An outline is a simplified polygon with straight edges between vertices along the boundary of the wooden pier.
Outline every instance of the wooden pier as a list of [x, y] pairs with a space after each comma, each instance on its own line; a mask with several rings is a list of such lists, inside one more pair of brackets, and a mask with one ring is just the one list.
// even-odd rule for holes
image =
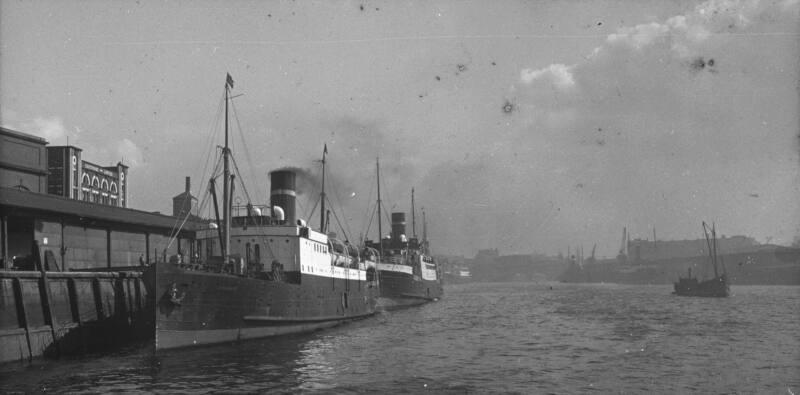
[[136, 340], [153, 337], [153, 302], [149, 299], [142, 272], [92, 272], [88, 273], [72, 272], [38, 272], [0, 271], [0, 362], [25, 361], [35, 357], [68, 355], [105, 349]]
[[70, 272], [0, 271], [0, 362], [27, 361], [35, 357], [67, 355], [106, 349], [138, 339], [147, 339], [154, 334], [154, 304], [147, 292], [142, 272]]

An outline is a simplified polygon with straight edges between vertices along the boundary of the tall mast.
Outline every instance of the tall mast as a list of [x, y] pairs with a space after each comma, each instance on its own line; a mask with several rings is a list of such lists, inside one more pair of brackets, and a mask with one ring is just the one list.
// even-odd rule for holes
[[411, 195], [411, 201], [412, 221], [412, 237], [416, 239], [416, 235], [415, 218], [414, 194], [414, 188], [412, 188]]
[[426, 216], [425, 211], [423, 206], [422, 210], [423, 222], [423, 233], [422, 235], [423, 243], [422, 243], [424, 248], [423, 251], [425, 254], [429, 254], [428, 248], [427, 233], [427, 227]]
[[380, 256], [383, 257], [383, 246], [382, 241], [383, 237], [382, 230], [382, 223], [381, 216], [382, 216], [380, 188], [380, 177], [379, 158], [376, 158], [376, 163], [377, 185], [377, 200], [378, 222], [378, 233], [379, 231], [378, 239]]
[[325, 192], [325, 169], [327, 149], [327, 145], [325, 143], [322, 158], [322, 187], [320, 196], [321, 202], [320, 225], [320, 232], [327, 233], [326, 230], [325, 215], [326, 217], [325, 199], [326, 201]]
[[653, 235], [654, 249], [657, 249], [657, 245], [656, 230], [655, 225], [653, 228]]
[[224, 262], [227, 263], [229, 259], [230, 231], [230, 206], [229, 202], [230, 180], [229, 149], [228, 134], [228, 115], [230, 90], [233, 86], [233, 80], [229, 73], [227, 75], [225, 86], [225, 142], [223, 150], [223, 158], [224, 168], [223, 196], [224, 242], [222, 246], [222, 250]]
[[713, 253], [714, 257], [713, 260], [714, 272], [715, 278], [718, 277], [717, 261], [717, 246], [716, 239], [715, 224], [712, 224], [712, 228], [713, 248]]
[[[711, 241], [715, 238], [715, 233], [713, 228], [709, 228], [703, 220], [702, 224], [709, 252], [709, 256], [713, 266], [714, 267], [715, 277], [717, 277], [716, 258], [715, 254], [716, 246], [716, 240]], [[709, 230], [711, 234], [711, 240], [709, 237]]]

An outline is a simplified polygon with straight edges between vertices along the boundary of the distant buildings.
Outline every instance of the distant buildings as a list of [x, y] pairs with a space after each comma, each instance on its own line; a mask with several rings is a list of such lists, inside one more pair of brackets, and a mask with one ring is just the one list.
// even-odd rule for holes
[[38, 193], [46, 193], [48, 171], [47, 162], [46, 141], [41, 138], [0, 127], [0, 186], [12, 188]]
[[0, 127], [0, 182], [0, 186], [39, 193], [45, 193], [93, 203], [121, 207], [128, 207], [128, 167], [121, 163], [105, 167], [81, 160], [82, 149], [72, 146], [47, 146], [47, 141], [41, 138]]
[[480, 249], [475, 256], [474, 261], [478, 263], [485, 263], [492, 262], [500, 256], [497, 248], [492, 249]]
[[128, 167], [120, 162], [113, 166], [103, 167], [81, 159], [81, 149], [73, 146], [54, 146], [47, 147], [49, 176], [48, 181], [48, 193], [73, 199], [120, 207], [127, 207], [127, 175]]
[[[628, 252], [633, 255], [628, 257], [629, 263], [634, 264], [639, 264], [649, 261], [678, 258], [684, 258], [709, 255], [708, 241], [704, 239], [684, 240], [664, 240], [652, 241], [640, 239], [635, 239], [628, 242]], [[726, 253], [735, 253], [751, 251], [755, 250], [760, 245], [754, 238], [740, 235], [728, 237], [723, 236], [716, 239], [717, 250]]]
[[[202, 224], [189, 217], [176, 229], [176, 217], [130, 209], [129, 198], [128, 167], [120, 163], [105, 167], [82, 160], [82, 149], [72, 146], [47, 146], [47, 141], [38, 137], [0, 127], [0, 270], [33, 270], [64, 271], [109, 268], [139, 267], [180, 254], [193, 256], [197, 249], [194, 232]], [[192, 211], [193, 198], [189, 195], [187, 208]]]

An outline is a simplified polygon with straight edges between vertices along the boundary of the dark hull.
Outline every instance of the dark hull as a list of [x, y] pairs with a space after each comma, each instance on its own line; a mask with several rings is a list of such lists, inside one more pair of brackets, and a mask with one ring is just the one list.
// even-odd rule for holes
[[[217, 343], [295, 333], [306, 332], [334, 326], [350, 320], [366, 317], [375, 313], [377, 288], [364, 281], [333, 278], [296, 273], [299, 279], [296, 283], [272, 281], [227, 274], [185, 270], [171, 264], [159, 264], [156, 273], [157, 278], [156, 349], [165, 349]], [[174, 283], [177, 292], [171, 292]]]
[[694, 278], [679, 278], [678, 282], [674, 283], [674, 294], [681, 296], [717, 297], [726, 297], [730, 295], [729, 287], [725, 275], [706, 281], [699, 281]]
[[436, 280], [424, 280], [417, 276], [409, 274], [383, 270], [379, 271], [380, 287], [380, 298], [378, 303], [381, 308], [388, 309], [399, 308], [423, 304], [428, 302], [437, 300], [442, 297], [443, 291], [441, 282]]

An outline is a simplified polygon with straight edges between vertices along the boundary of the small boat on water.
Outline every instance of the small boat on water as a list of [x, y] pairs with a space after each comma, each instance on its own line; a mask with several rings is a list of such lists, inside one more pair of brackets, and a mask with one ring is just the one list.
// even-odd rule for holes
[[[415, 225], [414, 192], [412, 188], [412, 200], [411, 204], [412, 218], [412, 237], [408, 238], [406, 234], [406, 218], [404, 212], [392, 212], [391, 217], [391, 235], [387, 237], [380, 237], [377, 243], [369, 240], [365, 242], [367, 251], [378, 251], [379, 261], [377, 265], [378, 278], [380, 285], [380, 296], [378, 300], [378, 307], [388, 310], [422, 304], [440, 299], [443, 293], [442, 273], [435, 259], [431, 256], [427, 236], [427, 224], [425, 220], [423, 210], [423, 230], [422, 239], [417, 238]], [[382, 235], [382, 227], [380, 217], [381, 208], [380, 189], [380, 173], [378, 164], [378, 235]]]
[[231, 154], [228, 144], [228, 104], [233, 81], [228, 74], [225, 86], [225, 144], [222, 150], [223, 174], [222, 221], [219, 217], [213, 179], [210, 184], [217, 220], [197, 231], [195, 240], [181, 240], [184, 252], [189, 251], [186, 260], [179, 254], [178, 259], [154, 265], [157, 304], [156, 313], [155, 350], [203, 345], [309, 331], [329, 327], [376, 313], [377, 290], [376, 262], [361, 258], [356, 247], [327, 233], [324, 188], [326, 147], [322, 157], [322, 204], [320, 229], [313, 229], [295, 215], [296, 195], [296, 172], [286, 169], [270, 172], [270, 205], [231, 205], [233, 178], [229, 164]]
[[730, 295], [730, 290], [727, 275], [725, 271], [724, 263], [720, 261], [719, 265], [722, 269], [722, 274], [719, 273], [718, 264], [718, 259], [716, 245], [716, 241], [715, 226], [709, 227], [704, 221], [702, 224], [709, 252], [709, 259], [713, 267], [714, 277], [710, 279], [702, 280], [692, 276], [691, 268], [688, 268], [688, 277], [679, 277], [678, 281], [674, 283], [674, 294], [681, 296], [722, 297], [726, 297]]

